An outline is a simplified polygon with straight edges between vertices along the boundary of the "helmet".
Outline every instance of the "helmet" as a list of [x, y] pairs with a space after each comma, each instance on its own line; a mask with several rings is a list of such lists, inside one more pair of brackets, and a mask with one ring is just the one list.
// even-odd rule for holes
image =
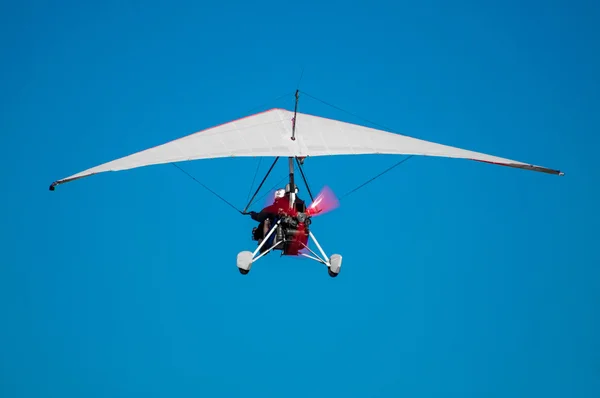
[[285, 190], [283, 189], [279, 189], [275, 191], [274, 197], [275, 199], [282, 198], [285, 196]]

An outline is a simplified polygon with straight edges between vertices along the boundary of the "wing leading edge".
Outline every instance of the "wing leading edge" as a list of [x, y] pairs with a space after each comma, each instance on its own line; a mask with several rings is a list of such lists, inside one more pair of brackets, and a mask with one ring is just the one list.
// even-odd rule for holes
[[508, 159], [440, 144], [363, 126], [306, 114], [298, 113], [296, 117], [296, 140], [291, 140], [293, 112], [276, 108], [217, 126], [96, 166], [52, 183], [49, 190], [53, 190], [58, 185], [103, 172], [111, 172], [167, 163], [204, 159], [230, 157], [282, 157], [297, 156], [301, 157], [343, 155], [382, 154], [413, 155], [460, 158], [557, 175], [565, 175], [561, 171]]

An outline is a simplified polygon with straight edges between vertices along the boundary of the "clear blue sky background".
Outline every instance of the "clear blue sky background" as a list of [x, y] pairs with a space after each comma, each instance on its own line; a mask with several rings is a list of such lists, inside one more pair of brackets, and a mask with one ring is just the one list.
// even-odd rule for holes
[[[2, 193], [0, 197], [0, 397], [321, 397], [532, 397], [596, 397], [600, 395], [599, 254], [599, 91], [598, 2], [591, 1], [401, 2], [304, 1], [293, 2], [25, 1], [0, 4], [0, 133]], [[565, 178], [460, 160], [415, 158], [342, 201], [340, 209], [315, 221], [313, 231], [328, 252], [344, 254], [343, 272], [333, 280], [318, 263], [268, 256], [243, 277], [234, 266], [237, 252], [256, 247], [249, 237], [253, 222], [240, 216], [170, 165], [95, 176], [48, 191], [50, 182], [103, 162], [272, 106], [293, 108], [293, 92], [305, 67], [302, 90], [400, 133], [564, 170]], [[367, 156], [310, 159], [305, 167], [315, 191], [327, 184], [340, 196], [400, 158]], [[240, 207], [245, 204], [257, 159], [227, 159], [184, 164], [186, 170]], [[299, 110], [352, 122], [362, 120], [302, 96]], [[286, 175], [283, 162], [267, 185]]]

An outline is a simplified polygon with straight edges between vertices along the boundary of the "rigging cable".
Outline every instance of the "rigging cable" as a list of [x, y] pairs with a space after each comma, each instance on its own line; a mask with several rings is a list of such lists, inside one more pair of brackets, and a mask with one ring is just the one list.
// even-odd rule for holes
[[[250, 205], [250, 203], [244, 211], [240, 210], [234, 205], [221, 196], [201, 182], [189, 173], [176, 164], [174, 163], [170, 163], [175, 167], [188, 176], [188, 177], [196, 182], [214, 195], [228, 205], [234, 209], [239, 213], [243, 215], [246, 214], [245, 211]], [[273, 100], [251, 109], [246, 113], [249, 113], [266, 106], [271, 102], [275, 102], [281, 99], [295, 94], [288, 93], [279, 96]], [[254, 184], [254, 180], [250, 188], [250, 192]], [[274, 164], [273, 164], [269, 172], [273, 168]], [[258, 189], [257, 191], [254, 196], [258, 193]], [[276, 159], [274, 163], [278, 161]], [[258, 172], [258, 166], [256, 172]], [[254, 177], [256, 179], [256, 173]]]
[[175, 163], [171, 163], [171, 164], [189, 177], [196, 182], [220, 199], [238, 212], [241, 213], [243, 212], [240, 210], [231, 203], [209, 188], [194, 177]]
[[254, 199], [260, 190], [262, 186], [270, 174], [275, 165], [279, 159], [281, 157], [277, 156], [269, 169], [267, 173], [258, 187], [252, 198], [248, 203], [248, 204], [245, 208], [241, 213], [243, 214], [247, 214], [246, 212], [251, 205], [254, 200]]
[[416, 155], [409, 155], [409, 156], [401, 160], [387, 169], [380, 173], [374, 177], [368, 180], [362, 184], [348, 192], [341, 197], [340, 196], [340, 200], [359, 190], [361, 188], [393, 169], [411, 158]]
[[304, 91], [301, 91], [304, 95], [333, 108], [343, 112], [360, 119], [375, 126], [382, 128], [391, 132], [395, 132], [393, 130], [385, 126], [367, 119], [356, 114], [352, 112], [346, 110], [328, 102], [318, 98]]
[[286, 174], [275, 184], [262, 195], [252, 202], [251, 204], [253, 204], [257, 201], [261, 200], [262, 199], [268, 194], [281, 184], [282, 182], [288, 178], [288, 174]]
[[257, 176], [263, 158], [261, 157], [259, 157], [259, 159], [254, 176], [248, 193], [247, 195], [247, 199], [246, 200], [248, 201]]

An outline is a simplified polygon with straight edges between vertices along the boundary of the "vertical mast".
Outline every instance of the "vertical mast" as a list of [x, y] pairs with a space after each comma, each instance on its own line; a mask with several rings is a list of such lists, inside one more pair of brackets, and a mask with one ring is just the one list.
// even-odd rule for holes
[[294, 173], [294, 161], [293, 163], [294, 158], [293, 157], [289, 157], [289, 183], [290, 189], [289, 198], [290, 208], [294, 208], [295, 200], [295, 194]]
[[296, 118], [298, 105], [299, 95], [299, 90], [296, 90], [295, 97], [295, 101], [294, 116], [292, 120], [292, 133], [291, 140], [293, 141], [295, 140], [295, 136]]
[[[294, 208], [295, 202], [295, 189], [296, 191], [294, 180], [294, 157], [289, 157], [289, 180], [290, 192], [289, 196], [290, 200], [290, 208]], [[296, 136], [295, 138], [296, 121], [298, 104], [299, 94], [299, 90], [296, 90], [295, 97], [295, 101], [294, 116], [292, 120], [292, 133], [291, 140], [295, 142]]]

